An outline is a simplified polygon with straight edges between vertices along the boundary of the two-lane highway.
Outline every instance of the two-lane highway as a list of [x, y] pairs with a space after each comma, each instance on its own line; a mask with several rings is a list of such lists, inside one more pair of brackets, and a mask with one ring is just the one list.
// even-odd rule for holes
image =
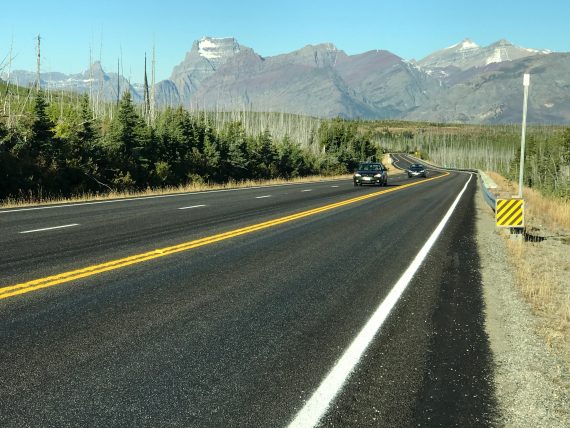
[[[7, 210], [0, 212], [0, 220], [3, 232], [0, 238], [0, 255], [3, 275], [14, 273], [16, 281], [22, 279], [19, 274], [23, 272], [29, 275], [30, 262], [47, 268], [43, 274], [50, 272], [56, 273], [59, 267], [72, 267], [79, 261], [84, 263], [89, 260], [96, 262], [129, 255], [134, 251], [142, 251], [169, 245], [229, 228], [242, 226], [284, 212], [294, 212], [315, 203], [316, 197], [325, 202], [333, 198], [342, 197], [350, 192], [351, 188], [345, 181], [341, 191], [334, 182], [282, 186], [194, 193], [124, 200], [93, 202], [35, 209]], [[303, 190], [313, 188], [320, 190], [309, 198]], [[37, 231], [26, 236], [20, 236], [25, 231]], [[46, 261], [46, 257], [52, 258], [54, 262]], [[57, 266], [52, 272], [49, 266]]]
[[[402, 277], [453, 205], [457, 204], [425, 258], [372, 340], [317, 419], [327, 426], [375, 426], [441, 423], [490, 423], [494, 406], [489, 367], [491, 362], [483, 329], [477, 259], [472, 232], [474, 183], [467, 174], [433, 174], [427, 180], [392, 176], [387, 188], [355, 188], [350, 181], [310, 183], [221, 192], [211, 192], [33, 210], [5, 210], [0, 213], [0, 426], [286, 426], [298, 417], [329, 374]], [[16, 285], [23, 294], [9, 294]], [[35, 290], [36, 284], [53, 284]]]

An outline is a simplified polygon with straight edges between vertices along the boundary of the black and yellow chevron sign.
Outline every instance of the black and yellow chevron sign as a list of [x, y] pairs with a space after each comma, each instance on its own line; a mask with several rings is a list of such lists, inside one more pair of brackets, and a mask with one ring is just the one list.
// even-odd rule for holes
[[496, 199], [496, 208], [495, 212], [496, 216], [496, 226], [501, 227], [524, 227], [524, 199]]

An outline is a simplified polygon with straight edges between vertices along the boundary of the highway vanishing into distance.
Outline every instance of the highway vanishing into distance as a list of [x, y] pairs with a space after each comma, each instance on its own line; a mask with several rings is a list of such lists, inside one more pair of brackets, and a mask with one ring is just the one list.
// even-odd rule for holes
[[[354, 187], [351, 180], [329, 181], [34, 208], [0, 210], [0, 427], [124, 426], [192, 426], [232, 427], [331, 426], [493, 425], [496, 405], [492, 383], [492, 359], [485, 331], [478, 256], [474, 234], [476, 177], [464, 173], [431, 171], [427, 179], [409, 179], [405, 174], [391, 175], [387, 187]], [[403, 168], [409, 163], [407, 157], [395, 155], [397, 165]]]

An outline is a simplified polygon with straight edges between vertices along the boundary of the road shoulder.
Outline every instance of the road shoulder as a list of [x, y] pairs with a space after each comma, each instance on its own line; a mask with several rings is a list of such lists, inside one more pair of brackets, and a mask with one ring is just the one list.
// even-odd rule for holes
[[538, 321], [516, 287], [514, 273], [509, 263], [503, 238], [496, 232], [492, 214], [478, 190], [476, 207], [477, 227], [477, 240], [481, 263], [481, 270], [486, 312], [486, 329], [490, 342], [495, 364], [495, 377], [496, 393], [502, 425], [507, 426], [560, 427], [570, 426], [570, 395], [568, 388], [570, 373], [557, 355], [547, 349], [536, 332]]

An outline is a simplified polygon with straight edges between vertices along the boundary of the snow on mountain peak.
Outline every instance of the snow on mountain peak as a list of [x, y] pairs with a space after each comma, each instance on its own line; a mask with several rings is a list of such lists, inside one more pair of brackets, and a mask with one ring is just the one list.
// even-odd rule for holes
[[460, 50], [475, 49], [480, 47], [479, 45], [475, 43], [468, 39], [466, 39], [461, 43], [461, 47]]
[[198, 42], [198, 52], [200, 56], [209, 60], [214, 60], [239, 52], [240, 48], [234, 38], [219, 38], [203, 37]]
[[469, 39], [465, 39], [461, 42], [453, 45], [446, 48], [445, 47], [446, 50], [451, 49], [456, 49], [460, 51], [475, 49], [479, 48], [480, 46], [473, 42], [473, 41]]
[[495, 48], [491, 55], [486, 59], [486, 65], [488, 65], [492, 63], [498, 63], [509, 60], [509, 56], [506, 50], [507, 49]]
[[198, 43], [198, 51], [201, 56], [210, 59], [219, 58], [220, 56], [219, 52], [216, 52], [218, 45], [210, 39], [206, 38], [202, 38]]

